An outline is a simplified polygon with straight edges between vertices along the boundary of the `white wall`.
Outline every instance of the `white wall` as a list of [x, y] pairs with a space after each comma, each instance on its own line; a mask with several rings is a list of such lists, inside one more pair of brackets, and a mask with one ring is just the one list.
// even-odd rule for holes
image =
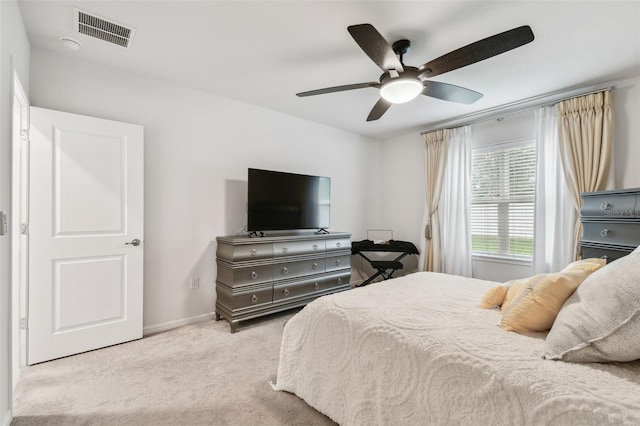
[[[0, 4], [0, 211], [11, 212], [12, 109], [14, 72], [16, 73], [26, 91], [29, 86], [29, 61], [30, 49], [23, 23], [17, 4], [14, 0], [2, 0]], [[10, 355], [12, 350], [11, 327], [10, 261], [11, 263], [10, 248], [11, 235], [0, 237], [0, 425], [7, 425], [10, 420], [12, 403], [11, 398], [11, 368]]]
[[[66, 55], [35, 49], [32, 53], [31, 82], [31, 102], [35, 106], [139, 124], [145, 126], [145, 244], [144, 325], [147, 330], [169, 325], [173, 322], [212, 313], [215, 301], [215, 236], [232, 234], [246, 224], [245, 206], [247, 167], [253, 167], [332, 177], [331, 230], [352, 232], [354, 239], [364, 239], [369, 223], [379, 222], [380, 213], [373, 195], [380, 177], [377, 168], [380, 155], [380, 142], [247, 104], [104, 67]], [[200, 290], [189, 290], [188, 282], [191, 276], [200, 276]]]
[[418, 134], [410, 134], [388, 141], [383, 144], [381, 152], [381, 168], [384, 178], [378, 195], [382, 203], [382, 222], [378, 225], [383, 228], [391, 228], [394, 232], [394, 238], [399, 240], [410, 241], [419, 247], [423, 214], [426, 200], [424, 162], [424, 138]]
[[484, 146], [499, 143], [531, 138], [535, 138], [535, 131], [534, 110], [529, 111], [503, 117], [499, 120], [489, 120], [472, 125], [472, 148]]
[[[425, 194], [423, 148], [424, 144], [422, 135], [416, 134], [408, 134], [384, 141], [381, 150], [381, 158], [384, 177], [380, 194], [384, 194], [382, 221], [378, 226], [393, 229], [398, 239], [410, 240], [417, 244], [422, 231], [422, 216]], [[616, 82], [617, 89], [613, 92], [615, 115], [614, 159], [615, 163], [614, 188], [640, 188], [640, 168], [638, 164], [640, 154], [640, 78]], [[503, 121], [492, 120], [472, 125], [472, 136], [475, 144], [493, 143], [527, 137], [521, 135], [530, 134], [532, 138], [535, 133], [533, 112], [506, 116]], [[481, 262], [476, 259], [473, 263], [475, 277], [491, 280], [505, 281], [509, 279], [530, 275], [530, 268], [526, 265], [508, 265], [492, 262]]]
[[[424, 155], [421, 135], [416, 134], [410, 134], [383, 143], [379, 155], [379, 164], [376, 171], [381, 179], [377, 184], [372, 181], [370, 188], [371, 196], [376, 203], [380, 215], [367, 223], [367, 229], [374, 230], [392, 230], [394, 239], [413, 242], [418, 248], [421, 223], [425, 202], [424, 167]], [[352, 259], [352, 273], [359, 278], [366, 279], [376, 271], [365, 261], [355, 255]], [[418, 256], [406, 256], [402, 261], [404, 268], [394, 273], [394, 277], [417, 271], [418, 265]], [[398, 254], [368, 253], [367, 256], [375, 260], [393, 260]]]
[[[413, 242], [416, 247], [420, 248], [420, 237], [422, 233], [422, 222], [426, 201], [424, 162], [424, 147], [423, 137], [418, 134], [408, 134], [383, 143], [381, 151], [381, 171], [384, 178], [376, 194], [381, 202], [382, 215], [381, 222], [375, 226], [380, 228], [393, 230], [394, 239]], [[402, 274], [418, 270], [418, 256], [408, 256], [403, 260], [404, 268]]]
[[613, 187], [617, 189], [626, 188], [640, 188], [640, 137], [640, 78], [620, 82], [613, 94], [614, 112], [615, 116], [614, 147], [615, 177]]

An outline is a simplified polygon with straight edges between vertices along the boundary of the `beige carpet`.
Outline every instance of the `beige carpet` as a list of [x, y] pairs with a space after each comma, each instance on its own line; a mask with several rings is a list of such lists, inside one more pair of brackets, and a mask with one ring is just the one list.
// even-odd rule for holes
[[275, 380], [283, 325], [292, 315], [288, 314], [253, 322], [234, 334], [229, 334], [229, 323], [211, 321], [187, 326], [144, 338], [140, 340], [28, 367], [22, 371], [15, 396], [13, 426], [32, 425], [302, 425], [334, 425], [331, 421], [294, 395], [272, 390], [267, 381]]

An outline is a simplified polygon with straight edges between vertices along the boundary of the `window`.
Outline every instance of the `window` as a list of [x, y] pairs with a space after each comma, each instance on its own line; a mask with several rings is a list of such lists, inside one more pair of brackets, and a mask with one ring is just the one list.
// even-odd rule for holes
[[471, 202], [472, 253], [477, 254], [527, 260], [531, 260], [533, 252], [535, 176], [535, 140], [524, 140], [472, 149]]

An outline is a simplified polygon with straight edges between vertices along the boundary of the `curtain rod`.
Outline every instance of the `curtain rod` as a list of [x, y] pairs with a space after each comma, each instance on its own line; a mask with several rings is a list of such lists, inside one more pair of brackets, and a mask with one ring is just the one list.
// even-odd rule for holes
[[610, 84], [604, 85], [596, 85], [567, 91], [567, 90], [545, 94], [537, 96], [472, 113], [437, 122], [420, 133], [420, 135], [447, 128], [477, 124], [486, 121], [497, 119], [531, 110], [545, 106], [555, 105], [559, 102], [580, 96], [584, 96], [608, 90], [612, 91], [616, 89], [615, 85]]

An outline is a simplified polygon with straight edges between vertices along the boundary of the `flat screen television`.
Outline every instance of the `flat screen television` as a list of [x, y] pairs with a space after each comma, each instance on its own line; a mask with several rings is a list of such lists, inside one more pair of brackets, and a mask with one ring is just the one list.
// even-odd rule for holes
[[283, 172], [248, 168], [248, 177], [247, 230], [251, 232], [277, 230], [327, 229], [330, 224], [330, 178], [326, 177], [306, 175]]

